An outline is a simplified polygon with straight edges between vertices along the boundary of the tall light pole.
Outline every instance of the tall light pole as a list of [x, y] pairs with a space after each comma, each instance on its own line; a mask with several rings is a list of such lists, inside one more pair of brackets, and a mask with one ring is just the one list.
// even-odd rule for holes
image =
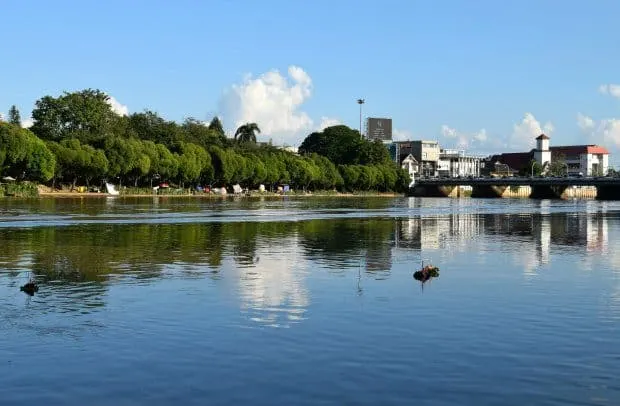
[[362, 134], [362, 106], [365, 102], [365, 100], [363, 99], [358, 99], [357, 102], [359, 104], [360, 108], [360, 115], [359, 119], [360, 121], [359, 128], [360, 136], [363, 137]]

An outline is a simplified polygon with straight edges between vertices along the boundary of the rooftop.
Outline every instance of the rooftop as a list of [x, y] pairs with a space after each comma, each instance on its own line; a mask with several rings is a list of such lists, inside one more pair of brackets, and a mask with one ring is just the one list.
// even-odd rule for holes
[[561, 146], [550, 146], [549, 150], [553, 152], [574, 155], [585, 153], [592, 154], [609, 154], [609, 152], [606, 148], [596, 145], [589, 144], [591, 145], [583, 145]]

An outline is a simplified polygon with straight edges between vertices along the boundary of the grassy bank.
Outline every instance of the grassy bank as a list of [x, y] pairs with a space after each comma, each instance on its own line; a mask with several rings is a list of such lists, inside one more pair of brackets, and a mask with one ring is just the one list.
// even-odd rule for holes
[[9, 197], [30, 198], [38, 196], [38, 188], [36, 184], [28, 182], [18, 183], [10, 182], [12, 183], [6, 183], [0, 184], [0, 197]]

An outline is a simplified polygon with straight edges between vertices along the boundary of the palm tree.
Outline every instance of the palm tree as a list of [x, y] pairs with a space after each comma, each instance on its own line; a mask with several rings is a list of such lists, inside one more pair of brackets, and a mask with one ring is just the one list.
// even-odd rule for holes
[[256, 143], [256, 133], [262, 132], [256, 123], [246, 123], [237, 129], [234, 135], [234, 139], [240, 143], [251, 142]]

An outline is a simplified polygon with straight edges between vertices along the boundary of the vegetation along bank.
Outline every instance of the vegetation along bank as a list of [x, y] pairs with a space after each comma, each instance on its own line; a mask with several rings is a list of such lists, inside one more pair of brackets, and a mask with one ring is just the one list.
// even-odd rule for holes
[[11, 195], [24, 192], [18, 186], [36, 194], [38, 189], [23, 185], [24, 181], [45, 185], [54, 190], [73, 189], [78, 185], [101, 186], [106, 180], [120, 187], [127, 186], [149, 190], [164, 182], [178, 190], [200, 187], [230, 187], [236, 183], [246, 190], [257, 190], [261, 184], [269, 191], [275, 191], [279, 185], [289, 185], [293, 191], [311, 192], [336, 190], [343, 193], [364, 191], [404, 193], [409, 181], [409, 175], [392, 161], [386, 148], [380, 141], [371, 142], [361, 137], [359, 132], [343, 125], [333, 126], [307, 135], [298, 150], [298, 154], [255, 140], [261, 128], [255, 123], [242, 124], [232, 136], [226, 135], [221, 121], [215, 116], [209, 124], [189, 117], [182, 123], [165, 120], [152, 110], [123, 116], [116, 114], [108, 103], [109, 98], [103, 91], [88, 89], [54, 97], [46, 96], [36, 101], [32, 114], [33, 126], [21, 129], [19, 112], [12, 106], [7, 122], [0, 122], [0, 177], [16, 179], [14, 186], [3, 181], [0, 194]]

